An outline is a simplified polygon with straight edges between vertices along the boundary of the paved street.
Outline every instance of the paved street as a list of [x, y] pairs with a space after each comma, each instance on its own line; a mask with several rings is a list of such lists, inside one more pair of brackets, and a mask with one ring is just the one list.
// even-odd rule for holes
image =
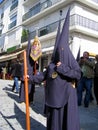
[[[0, 80], [0, 130], [26, 130], [26, 117], [25, 110], [26, 112], [25, 104], [20, 104], [19, 97], [19, 95], [11, 91], [13, 83], [13, 81], [5, 80]], [[44, 87], [36, 86], [35, 97], [35, 102], [33, 106], [33, 104], [29, 106], [30, 114], [30, 122], [31, 130], [46, 130], [46, 119], [43, 114], [44, 104]], [[84, 108], [83, 105], [79, 107], [80, 122], [81, 130], [98, 130], [98, 106], [96, 106], [96, 102], [94, 101], [90, 104], [89, 108]]]

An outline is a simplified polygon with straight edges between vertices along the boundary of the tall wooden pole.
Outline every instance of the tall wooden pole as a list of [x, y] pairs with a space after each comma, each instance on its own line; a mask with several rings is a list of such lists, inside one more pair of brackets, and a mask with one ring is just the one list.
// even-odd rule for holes
[[25, 94], [26, 108], [26, 126], [27, 130], [30, 130], [30, 117], [29, 114], [30, 116], [29, 111], [29, 105], [28, 92], [28, 84], [27, 71], [27, 61], [26, 54], [26, 50], [24, 50], [24, 70], [25, 84]]

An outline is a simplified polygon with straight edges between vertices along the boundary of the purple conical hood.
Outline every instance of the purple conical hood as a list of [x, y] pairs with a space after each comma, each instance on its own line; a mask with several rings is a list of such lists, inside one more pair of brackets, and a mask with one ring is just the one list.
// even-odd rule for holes
[[77, 54], [76, 61], [78, 62], [80, 58], [80, 46]]
[[77, 62], [74, 57], [69, 47], [69, 26], [70, 12], [70, 7], [67, 12], [64, 24], [62, 30], [59, 40], [59, 41], [56, 51], [56, 56], [60, 57], [59, 58], [59, 60], [57, 60], [64, 64], [66, 65], [64, 66], [68, 66], [72, 68], [73, 68], [78, 65]]
[[61, 24], [61, 20], [60, 18], [58, 28], [57, 32], [56, 39], [54, 47], [54, 49], [51, 60], [52, 62], [56, 62], [57, 58], [56, 57], [56, 53], [57, 47], [59, 43], [60, 36]]

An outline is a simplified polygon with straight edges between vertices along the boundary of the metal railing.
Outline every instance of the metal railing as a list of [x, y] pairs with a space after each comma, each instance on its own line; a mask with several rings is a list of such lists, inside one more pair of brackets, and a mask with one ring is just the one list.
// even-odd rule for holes
[[71, 22], [70, 23], [71, 26], [77, 25], [82, 26], [86, 28], [91, 29], [95, 31], [98, 31], [98, 22], [95, 21], [91, 19], [89, 19], [85, 17], [81, 16], [77, 14], [75, 14], [71, 16], [70, 19]]
[[[70, 26], [75, 26], [76, 25], [84, 27], [95, 31], [98, 31], [98, 22], [95, 21], [79, 15], [77, 14], [73, 14], [75, 15], [71, 15], [70, 18]], [[43, 36], [56, 31], [58, 26], [58, 22], [60, 21], [57, 21], [53, 23], [43, 27], [39, 29], [38, 30], [38, 34], [39, 38], [41, 36]], [[36, 34], [36, 31], [34, 31], [30, 33], [31, 37], [31, 39], [35, 39], [34, 38]], [[62, 22], [63, 25], [64, 19], [62, 19], [61, 23]], [[24, 41], [25, 43], [25, 38]]]
[[[56, 22], [43, 27], [39, 29], [38, 30], [38, 35], [39, 37], [42, 36], [46, 35], [52, 32], [55, 32], [57, 30], [58, 24], [59, 21], [56, 21]], [[32, 32], [30, 32], [30, 39], [34, 39], [34, 38], [36, 34], [36, 30]], [[25, 38], [21, 40], [21, 44], [22, 43], [26, 41], [28, 40], [24, 37]]]
[[30, 9], [27, 13], [23, 15], [22, 20], [23, 21], [24, 21], [33, 16], [37, 14], [43, 10], [51, 6], [52, 6], [52, 2], [49, 0], [46, 1], [42, 3], [39, 3]]

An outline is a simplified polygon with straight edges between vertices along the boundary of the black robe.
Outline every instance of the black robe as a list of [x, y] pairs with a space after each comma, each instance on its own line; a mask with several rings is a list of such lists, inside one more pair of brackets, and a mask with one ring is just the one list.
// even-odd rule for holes
[[[20, 90], [19, 94], [20, 102], [20, 103], [25, 102], [25, 89], [24, 76], [24, 66], [25, 65], [21, 64], [21, 77]], [[28, 82], [28, 91], [29, 103], [33, 103], [34, 101], [35, 85], [33, 84], [31, 83], [33, 82]], [[31, 74], [33, 74], [33, 66], [30, 71], [31, 71]]]

